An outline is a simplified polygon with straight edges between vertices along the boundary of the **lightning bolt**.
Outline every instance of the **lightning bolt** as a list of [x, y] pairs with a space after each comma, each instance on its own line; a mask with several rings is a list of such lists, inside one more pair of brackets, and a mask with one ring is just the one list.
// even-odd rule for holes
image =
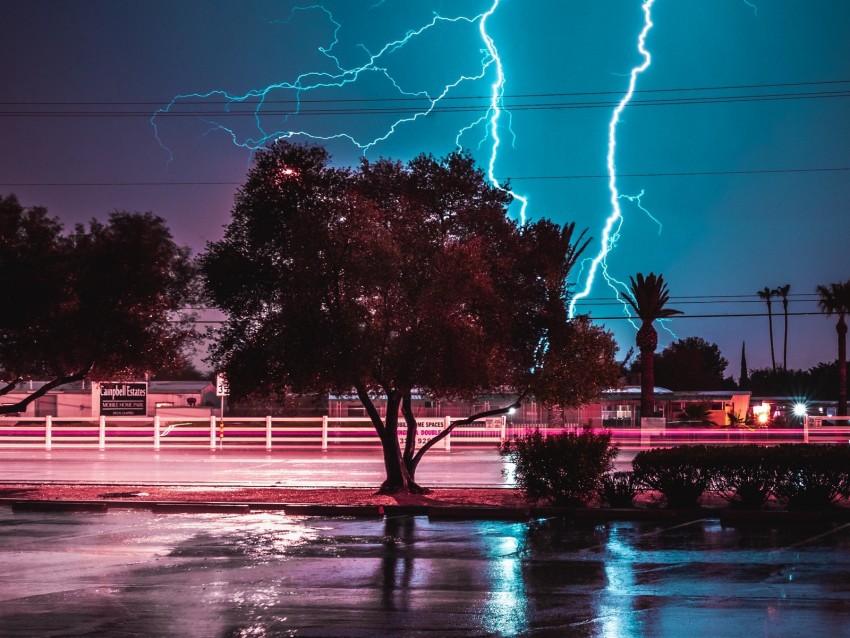
[[[628, 290], [628, 286], [617, 280], [608, 272], [607, 257], [618, 241], [623, 221], [623, 217], [620, 205], [621, 195], [617, 186], [616, 155], [617, 129], [623, 112], [632, 99], [635, 91], [638, 77], [650, 67], [652, 57], [645, 45], [647, 35], [653, 26], [651, 10], [655, 0], [645, 0], [642, 5], [644, 17], [644, 25], [638, 37], [638, 50], [643, 59], [642, 63], [632, 69], [629, 75], [628, 89], [612, 113], [608, 128], [607, 172], [610, 197], [611, 211], [603, 227], [599, 251], [596, 256], [584, 262], [579, 277], [583, 274], [586, 266], [587, 272], [584, 289], [572, 297], [568, 307], [568, 315], [574, 317], [576, 303], [590, 294], [597, 271], [601, 268], [603, 277], [616, 294], [617, 299], [623, 303], [625, 314], [635, 326], [627, 306], [621, 295], [621, 290]], [[640, 208], [640, 199], [642, 193], [637, 196]]]
[[[494, 62], [496, 67], [496, 78], [491, 87], [490, 106], [488, 111], [489, 119], [489, 131], [492, 142], [490, 157], [488, 164], [488, 177], [495, 188], [506, 191], [496, 178], [494, 173], [499, 147], [501, 143], [498, 124], [502, 113], [505, 81], [504, 69], [499, 55], [492, 38], [486, 30], [487, 19], [494, 13], [499, 4], [499, 0], [495, 0], [489, 11], [484, 13], [479, 23], [479, 29], [482, 39], [486, 45], [489, 56]], [[512, 194], [513, 198], [521, 202], [520, 211], [520, 221], [524, 226], [526, 219], [526, 211], [528, 204], [527, 198], [517, 194]], [[463, 133], [459, 131], [458, 140]]]
[[[160, 134], [160, 118], [175, 113], [180, 105], [199, 101], [223, 103], [229, 113], [244, 105], [253, 107], [253, 130], [247, 134], [239, 134], [235, 128], [214, 119], [199, 115], [212, 131], [218, 131], [229, 137], [234, 145], [254, 152], [276, 139], [302, 137], [320, 141], [346, 140], [365, 155], [377, 145], [387, 140], [400, 129], [430, 115], [451, 92], [462, 85], [484, 80], [493, 69], [494, 78], [490, 86], [488, 103], [483, 113], [458, 131], [454, 142], [459, 149], [466, 133], [478, 129], [484, 130], [481, 145], [488, 142], [490, 150], [487, 162], [487, 177], [494, 187], [504, 192], [510, 192], [494, 175], [502, 141], [499, 131], [508, 130], [513, 137], [509, 118], [505, 126], [501, 121], [511, 115], [503, 108], [506, 79], [502, 62], [493, 38], [487, 30], [487, 22], [498, 9], [500, 0], [493, 0], [488, 10], [478, 14], [448, 17], [435, 13], [430, 21], [396, 39], [389, 41], [373, 54], [362, 44], [358, 46], [367, 55], [364, 63], [346, 68], [334, 52], [341, 27], [329, 10], [319, 4], [293, 8], [283, 24], [290, 22], [297, 12], [322, 11], [333, 28], [333, 36], [327, 46], [319, 47], [319, 51], [332, 65], [331, 71], [310, 71], [297, 76], [294, 80], [276, 83], [240, 94], [218, 89], [205, 92], [177, 95], [165, 106], [157, 110], [150, 119], [157, 142], [167, 152], [169, 164], [173, 159], [173, 153]], [[352, 86], [362, 78], [373, 75], [385, 79], [399, 96], [421, 101], [422, 107], [394, 121], [378, 133], [371, 136], [359, 136], [351, 132], [339, 131], [323, 134], [306, 129], [287, 126], [294, 117], [309, 112], [302, 109], [306, 93], [323, 89], [341, 89]], [[469, 74], [460, 74], [447, 82], [433, 95], [427, 91], [407, 87], [392, 74], [388, 67], [390, 57], [417, 38], [438, 27], [458, 23], [476, 26], [483, 44], [479, 70]], [[294, 107], [282, 117], [282, 123], [269, 131], [262, 121], [269, 113], [263, 109], [281, 92], [293, 95]], [[510, 193], [513, 199], [520, 203], [519, 217], [523, 225], [526, 218], [527, 198], [515, 193]], [[384, 3], [380, 0], [371, 7], [378, 8]]]

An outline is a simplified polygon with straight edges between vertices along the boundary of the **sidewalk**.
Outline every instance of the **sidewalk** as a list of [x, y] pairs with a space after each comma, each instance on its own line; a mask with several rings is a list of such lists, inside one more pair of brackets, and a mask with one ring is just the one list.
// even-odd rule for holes
[[708, 493], [703, 498], [702, 507], [688, 510], [669, 509], [661, 506], [655, 493], [640, 493], [633, 508], [617, 509], [592, 504], [585, 508], [554, 507], [527, 501], [519, 490], [507, 488], [477, 489], [433, 489], [426, 495], [378, 495], [375, 488], [302, 488], [150, 485], [146, 486], [19, 483], [0, 485], [0, 506], [11, 506], [14, 511], [67, 512], [105, 512], [111, 509], [146, 509], [158, 514], [189, 513], [246, 514], [250, 512], [274, 510], [293, 515], [371, 518], [396, 515], [427, 516], [432, 519], [525, 521], [553, 517], [601, 521], [630, 520], [689, 521], [701, 519], [719, 519], [721, 523], [811, 523], [827, 521], [850, 523], [850, 508], [847, 503], [828, 511], [785, 511], [770, 502], [764, 510], [753, 511], [730, 509], [720, 496]]

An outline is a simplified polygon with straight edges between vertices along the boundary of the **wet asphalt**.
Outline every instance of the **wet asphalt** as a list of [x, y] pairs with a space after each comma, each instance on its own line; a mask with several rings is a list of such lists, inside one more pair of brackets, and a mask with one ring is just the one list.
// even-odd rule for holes
[[0, 637], [104, 636], [205, 637], [331, 636], [572, 636], [622, 638], [649, 636], [704, 637], [850, 637], [850, 525], [818, 523], [721, 525], [715, 518], [681, 523], [655, 521], [598, 523], [549, 519], [523, 523], [480, 521], [434, 521], [422, 516], [373, 519], [294, 517], [278, 512], [255, 512], [243, 515], [155, 514], [147, 511], [111, 510], [106, 514], [16, 512], [2, 506], [0, 516]]
[[[192, 483], [247, 486], [322, 487], [377, 487], [386, 476], [380, 448], [373, 446], [323, 450], [303, 447], [282, 448], [269, 452], [252, 449], [229, 449], [214, 451], [199, 449], [170, 449], [157, 452], [151, 449], [55, 449], [50, 452], [38, 449], [0, 449], [0, 482], [84, 482], [110, 484], [188, 484]], [[424, 458], [417, 471], [417, 479], [421, 484], [432, 487], [462, 486], [477, 487], [513, 487], [514, 480], [497, 448], [493, 446], [488, 448], [455, 447], [451, 452], [432, 450]], [[622, 451], [615, 464], [618, 470], [630, 469], [634, 452]]]

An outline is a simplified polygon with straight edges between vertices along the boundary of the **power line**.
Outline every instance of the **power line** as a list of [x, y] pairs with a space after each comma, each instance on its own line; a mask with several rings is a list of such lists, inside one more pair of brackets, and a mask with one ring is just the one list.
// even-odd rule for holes
[[[421, 106], [404, 107], [400, 106], [390, 107], [315, 108], [301, 109], [299, 103], [296, 109], [276, 109], [260, 110], [267, 102], [248, 103], [239, 101], [222, 103], [228, 110], [175, 110], [139, 111], [107, 109], [91, 110], [26, 110], [0, 111], [0, 117], [67, 118], [119, 118], [142, 117], [150, 119], [154, 115], [158, 118], [189, 117], [198, 118], [221, 118], [289, 116], [396, 115], [412, 115], [426, 111], [430, 114], [444, 114], [478, 112], [486, 105], [468, 104], [443, 106], [423, 98]], [[778, 93], [647, 99], [637, 99], [630, 102], [630, 107], [700, 105], [777, 101], [845, 98], [850, 97], [850, 90]], [[615, 100], [520, 103], [504, 103], [503, 108], [510, 112], [528, 111], [565, 110], [615, 107], [620, 103]], [[193, 106], [191, 103], [177, 103], [175, 107]], [[235, 108], [243, 105], [256, 107], [245, 109]]]
[[[782, 174], [828, 172], [841, 172], [850, 171], [850, 167], [820, 167], [814, 168], [766, 169], [697, 171], [677, 172], [626, 173], [618, 173], [617, 177], [639, 177], [643, 178], [652, 177], [706, 176], [733, 175], [758, 174]], [[609, 179], [610, 175], [596, 174], [587, 174], [585, 175], [524, 176], [510, 177], [511, 181], [528, 180], [582, 179]], [[499, 178], [500, 180], [509, 178]]]
[[[764, 313], [724, 313], [702, 314], [687, 314], [677, 315], [671, 318], [676, 320], [685, 319], [724, 318], [741, 318], [760, 317], [758, 318], [769, 317], [765, 311]], [[626, 320], [638, 320], [638, 317], [614, 316], [607, 316], [599, 317], [591, 315], [590, 318], [595, 321]], [[823, 316], [822, 312], [789, 312], [787, 316]], [[773, 313], [773, 316], [777, 318], [784, 316], [784, 313]]]
[[[0, 182], [0, 186], [11, 187], [172, 187], [195, 186], [240, 186], [244, 182], [226, 181], [121, 181], [119, 182]], [[805, 168], [730, 170], [667, 172], [618, 173], [618, 177], [638, 177], [642, 178], [738, 175], [800, 174], [811, 173], [849, 172], [850, 167], [813, 167]], [[586, 174], [582, 175], [546, 175], [499, 177], [499, 181], [544, 180], [609, 179], [609, 175], [597, 174]]]
[[[651, 89], [635, 89], [634, 94], [650, 94], [684, 92], [777, 88], [850, 84], [850, 80], [827, 80], [822, 81], [754, 84], [724, 85]], [[127, 101], [110, 100], [106, 101], [14, 101], [0, 102], [0, 106], [145, 106], [160, 107], [170, 102], [169, 100], [159, 101]], [[425, 101], [425, 97], [411, 96], [399, 96], [387, 98], [334, 98], [262, 99], [262, 104], [365, 103]], [[505, 94], [503, 98], [510, 99], [594, 96], [601, 95], [622, 95], [622, 90], [614, 91], [593, 91], [515, 94]], [[259, 103], [261, 96], [260, 92], [252, 92], [247, 94], [219, 100], [195, 99], [190, 95], [178, 96], [182, 99], [192, 99], [192, 104], [203, 104], [229, 106], [235, 103]], [[493, 97], [489, 94], [461, 96], [445, 96], [439, 101], [478, 100], [485, 100], [489, 102]], [[248, 102], [248, 98], [255, 98], [257, 102]], [[281, 88], [280, 90], [298, 90]]]

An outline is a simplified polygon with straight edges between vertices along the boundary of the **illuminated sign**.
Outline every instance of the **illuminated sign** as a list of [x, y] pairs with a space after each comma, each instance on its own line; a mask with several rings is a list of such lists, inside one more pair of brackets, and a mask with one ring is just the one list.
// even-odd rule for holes
[[147, 416], [147, 402], [148, 384], [144, 382], [102, 382], [100, 386], [100, 414], [104, 416]]

